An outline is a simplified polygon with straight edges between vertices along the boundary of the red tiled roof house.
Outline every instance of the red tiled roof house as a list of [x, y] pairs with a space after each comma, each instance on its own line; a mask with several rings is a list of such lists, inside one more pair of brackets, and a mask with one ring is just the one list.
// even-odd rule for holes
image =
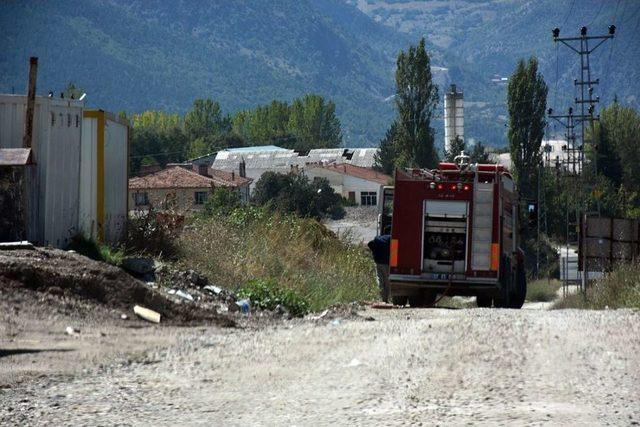
[[200, 174], [188, 169], [178, 166], [174, 166], [146, 175], [129, 179], [129, 206], [135, 210], [147, 210], [152, 206], [158, 209], [166, 209], [170, 208], [180, 211], [201, 210], [209, 196], [216, 188], [227, 187], [239, 192], [242, 200], [246, 200], [251, 180], [232, 172], [226, 172], [209, 169], [207, 175]]

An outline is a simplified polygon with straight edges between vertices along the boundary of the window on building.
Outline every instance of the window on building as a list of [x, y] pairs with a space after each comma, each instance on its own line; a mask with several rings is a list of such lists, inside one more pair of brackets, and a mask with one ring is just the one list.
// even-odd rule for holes
[[194, 193], [194, 204], [197, 205], [202, 205], [206, 202], [208, 194], [208, 192], [204, 191], [198, 191]]
[[134, 193], [134, 200], [135, 206], [147, 206], [149, 203], [148, 197], [148, 193], [144, 192], [137, 192], [139, 193]]
[[366, 206], [376, 206], [377, 204], [377, 192], [361, 192], [361, 205]]

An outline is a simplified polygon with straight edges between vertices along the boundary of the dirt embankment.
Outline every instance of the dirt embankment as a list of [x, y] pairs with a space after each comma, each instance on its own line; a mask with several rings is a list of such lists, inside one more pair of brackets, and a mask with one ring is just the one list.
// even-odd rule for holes
[[196, 306], [176, 303], [128, 274], [119, 268], [100, 262], [92, 260], [76, 253], [46, 248], [0, 251], [0, 286], [6, 288], [20, 288], [83, 301], [96, 303], [109, 308], [119, 309], [129, 313], [135, 305], [140, 305], [158, 312], [162, 315], [163, 323], [178, 324], [204, 323], [225, 326], [233, 326], [234, 322], [231, 318], [210, 310], [203, 310]]

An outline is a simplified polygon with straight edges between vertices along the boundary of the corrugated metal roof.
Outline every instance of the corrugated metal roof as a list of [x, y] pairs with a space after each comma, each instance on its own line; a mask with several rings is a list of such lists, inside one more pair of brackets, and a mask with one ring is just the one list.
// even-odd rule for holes
[[303, 166], [309, 164], [347, 164], [367, 168], [372, 168], [374, 164], [374, 156], [379, 148], [339, 148], [313, 149], [305, 156], [301, 156], [294, 151], [273, 146], [264, 146], [278, 148], [277, 150], [253, 150], [260, 147], [244, 147], [240, 149], [221, 150], [212, 162], [212, 168], [224, 170], [236, 170], [240, 162], [244, 159], [247, 168], [254, 169], [281, 169], [293, 166]]
[[353, 150], [353, 154], [351, 159], [349, 163], [353, 165], [361, 167], [372, 168], [375, 162], [374, 155], [378, 152], [378, 148], [358, 148]]
[[31, 148], [2, 148], [0, 151], [0, 166], [23, 166], [31, 163]]
[[300, 157], [294, 152], [272, 151], [274, 152], [240, 153], [228, 153], [228, 155], [223, 157], [217, 156], [212, 165], [213, 169], [226, 170], [236, 170], [243, 159], [247, 168], [254, 169], [287, 168], [293, 165], [297, 165], [301, 164]]
[[257, 152], [261, 152], [284, 151], [293, 151], [288, 149], [280, 147], [273, 145], [267, 145], [263, 146], [253, 146], [245, 147], [231, 148], [224, 150], [231, 153], [236, 153]]

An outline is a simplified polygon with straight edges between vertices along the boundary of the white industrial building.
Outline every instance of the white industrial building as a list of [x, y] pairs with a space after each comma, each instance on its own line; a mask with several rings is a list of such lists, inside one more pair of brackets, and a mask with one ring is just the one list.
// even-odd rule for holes
[[308, 165], [304, 170], [304, 174], [311, 180], [318, 178], [324, 178], [328, 180], [330, 185], [336, 193], [341, 194], [344, 198], [357, 205], [368, 206], [377, 206], [381, 201], [381, 187], [390, 184], [391, 180], [389, 176], [370, 169], [347, 164], [341, 164], [317, 165]]
[[258, 147], [247, 147], [221, 150], [217, 154], [211, 165], [214, 170], [230, 171], [239, 171], [241, 163], [244, 161], [246, 178], [252, 179], [251, 187], [252, 191], [256, 183], [264, 173], [269, 171], [283, 173], [287, 173], [296, 170], [300, 165], [299, 156], [295, 151], [274, 146], [260, 146]]
[[[540, 151], [542, 155], [543, 166], [551, 168], [559, 168], [559, 170], [574, 173], [573, 169], [574, 165], [570, 162], [569, 152], [567, 150], [567, 140], [552, 139], [548, 140], [543, 140], [540, 147]], [[494, 154], [494, 161], [504, 166], [508, 169], [511, 169], [513, 165], [510, 153]], [[579, 173], [581, 170], [581, 162], [575, 162], [575, 173]], [[574, 156], [578, 155], [576, 152]]]
[[245, 147], [221, 150], [217, 154], [211, 164], [212, 169], [227, 171], [239, 171], [240, 163], [244, 160], [246, 177], [252, 179], [251, 191], [263, 173], [268, 171], [282, 173], [301, 171], [311, 165], [345, 164], [365, 168], [372, 168], [374, 164], [374, 156], [379, 148], [349, 148], [311, 149], [305, 156], [293, 150], [270, 145], [264, 146]]

